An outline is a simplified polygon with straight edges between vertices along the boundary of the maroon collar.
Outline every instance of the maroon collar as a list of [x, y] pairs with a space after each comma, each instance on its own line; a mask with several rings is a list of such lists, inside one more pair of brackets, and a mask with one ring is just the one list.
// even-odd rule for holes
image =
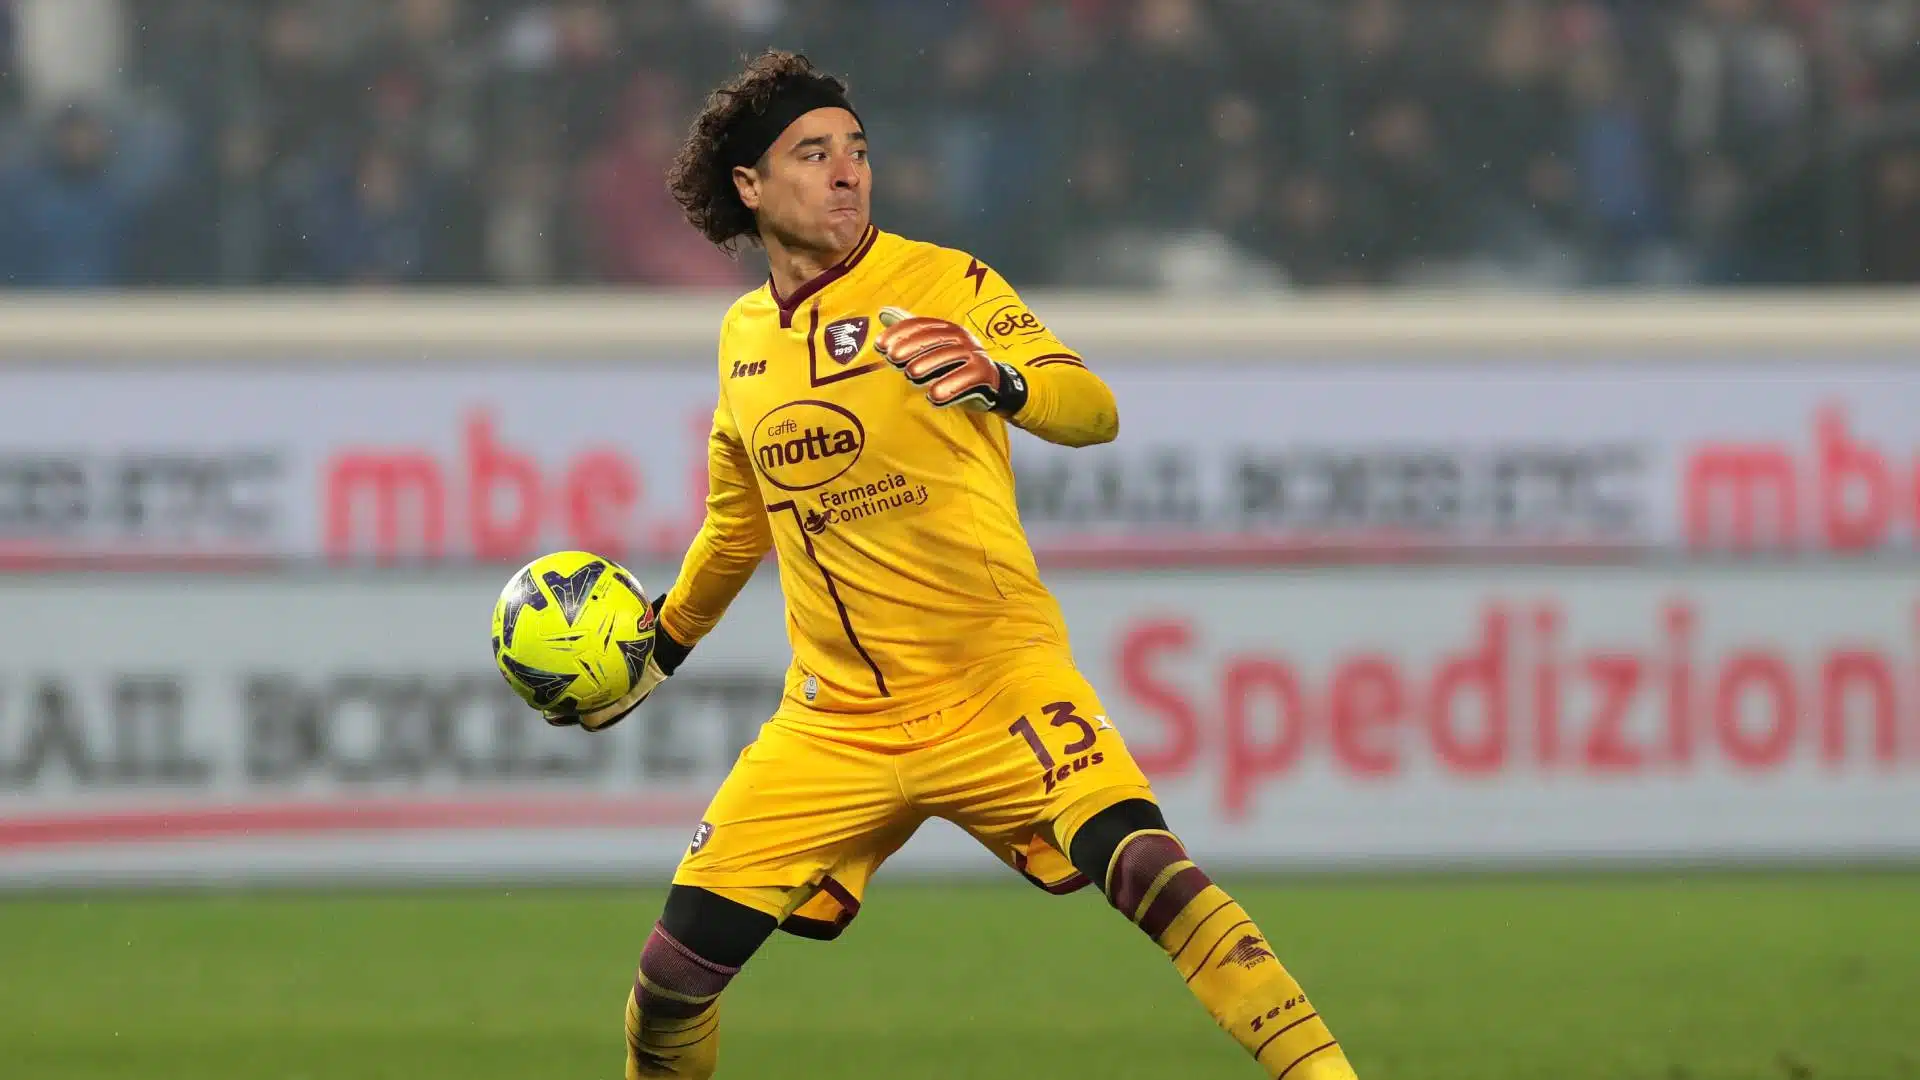
[[791, 296], [782, 298], [770, 274], [767, 289], [778, 307], [782, 329], [791, 327], [793, 314], [803, 302], [848, 273], [861, 261], [874, 245], [880, 232], [870, 222], [863, 235], [846, 257], [839, 262], [817, 274], [797, 288]]

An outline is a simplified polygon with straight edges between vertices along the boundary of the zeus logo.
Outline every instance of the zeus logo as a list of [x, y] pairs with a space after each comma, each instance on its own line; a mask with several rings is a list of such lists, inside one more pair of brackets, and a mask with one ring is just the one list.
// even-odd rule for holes
[[1096, 751], [1090, 755], [1083, 756], [1048, 770], [1043, 776], [1045, 791], [1049, 794], [1053, 792], [1058, 783], [1083, 770], [1104, 764], [1105, 758], [1104, 753]]
[[763, 359], [758, 361], [746, 362], [735, 360], [731, 371], [730, 378], [739, 378], [760, 375], [765, 373], [767, 361]]

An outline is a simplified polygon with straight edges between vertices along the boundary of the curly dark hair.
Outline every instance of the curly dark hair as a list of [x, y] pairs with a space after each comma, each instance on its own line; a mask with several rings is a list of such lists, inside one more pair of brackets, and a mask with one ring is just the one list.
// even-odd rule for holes
[[759, 242], [755, 215], [740, 199], [729, 167], [722, 153], [722, 142], [739, 117], [748, 112], [763, 112], [778, 91], [798, 80], [822, 80], [843, 94], [847, 88], [843, 81], [818, 71], [804, 55], [771, 48], [749, 62], [741, 73], [709, 94], [668, 171], [668, 187], [690, 223], [711, 242], [732, 253], [741, 241]]

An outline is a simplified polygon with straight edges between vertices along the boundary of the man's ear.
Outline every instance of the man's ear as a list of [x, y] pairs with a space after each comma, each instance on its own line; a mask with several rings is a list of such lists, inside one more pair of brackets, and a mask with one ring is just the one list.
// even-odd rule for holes
[[760, 203], [760, 176], [754, 168], [746, 166], [735, 166], [732, 171], [732, 178], [741, 201], [748, 209], [757, 211]]

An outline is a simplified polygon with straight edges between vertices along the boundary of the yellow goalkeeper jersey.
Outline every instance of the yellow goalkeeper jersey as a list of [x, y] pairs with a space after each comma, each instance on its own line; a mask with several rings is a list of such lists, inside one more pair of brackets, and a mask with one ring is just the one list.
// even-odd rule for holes
[[[718, 354], [718, 397], [709, 444], [709, 487], [705, 520], [663, 605], [662, 626], [677, 640], [691, 645], [711, 630], [769, 550], [776, 550], [793, 655], [780, 712], [825, 724], [875, 727], [936, 711], [1017, 670], [1072, 661], [1061, 610], [1043, 584], [1019, 519], [1009, 447], [1010, 425], [1065, 446], [1106, 442], [1117, 434], [1117, 411], [1111, 390], [1033, 314], [999, 275], [966, 253], [870, 229], [847, 258], [784, 298], [769, 283], [736, 301], [722, 322]], [[957, 407], [940, 410], [872, 349], [885, 305], [967, 326], [995, 359], [1019, 367], [1028, 382], [1028, 401], [1010, 418]]]

